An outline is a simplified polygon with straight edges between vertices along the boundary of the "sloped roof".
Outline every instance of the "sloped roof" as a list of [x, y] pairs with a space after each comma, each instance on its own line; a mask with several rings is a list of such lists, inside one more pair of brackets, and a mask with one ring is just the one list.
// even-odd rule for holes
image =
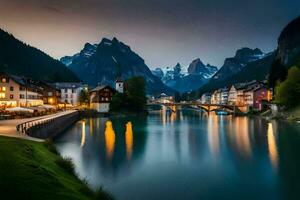
[[59, 89], [67, 89], [69, 88], [76, 89], [83, 86], [83, 85], [82, 83], [74, 82], [56, 82], [58, 83], [53, 83], [54, 86]]
[[99, 91], [105, 88], [108, 88], [114, 91], [117, 91], [115, 89], [107, 85], [102, 85], [98, 86], [90, 91], [90, 92], [94, 92]]

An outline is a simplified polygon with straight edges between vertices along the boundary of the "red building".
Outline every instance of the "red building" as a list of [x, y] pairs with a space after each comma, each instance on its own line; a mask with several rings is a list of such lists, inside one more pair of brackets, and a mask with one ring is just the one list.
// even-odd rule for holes
[[271, 91], [264, 86], [258, 86], [244, 91], [245, 104], [249, 106], [249, 108], [251, 108], [255, 110], [262, 110], [262, 107], [263, 101], [267, 101], [268, 102], [272, 100], [272, 95]]

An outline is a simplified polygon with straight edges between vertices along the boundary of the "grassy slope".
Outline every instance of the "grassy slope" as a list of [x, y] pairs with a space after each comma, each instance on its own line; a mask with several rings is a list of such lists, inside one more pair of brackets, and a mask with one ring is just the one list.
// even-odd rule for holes
[[[82, 183], [76, 176], [68, 173], [54, 162], [59, 158], [59, 156], [49, 151], [44, 144], [35, 142], [12, 138], [0, 137], [0, 189], [1, 199], [29, 199], [33, 200], [38, 199], [48, 200], [73, 199], [95, 199], [95, 194], [87, 188], [86, 184]], [[96, 198], [99, 199], [104, 199], [102, 198]]]

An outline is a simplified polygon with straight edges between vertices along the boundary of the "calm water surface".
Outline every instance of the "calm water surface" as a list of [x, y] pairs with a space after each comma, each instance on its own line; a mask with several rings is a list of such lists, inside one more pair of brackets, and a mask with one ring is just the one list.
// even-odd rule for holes
[[221, 199], [299, 199], [300, 189], [300, 125], [273, 121], [269, 122], [261, 118], [256, 118], [208, 115], [193, 111], [181, 111], [174, 114], [166, 113], [161, 111], [145, 117], [128, 117], [90, 118], [79, 121], [55, 141], [57, 147], [63, 156], [72, 157], [75, 163], [77, 172], [81, 178], [86, 178], [92, 187], [97, 188], [102, 186], [120, 200], [178, 200]]

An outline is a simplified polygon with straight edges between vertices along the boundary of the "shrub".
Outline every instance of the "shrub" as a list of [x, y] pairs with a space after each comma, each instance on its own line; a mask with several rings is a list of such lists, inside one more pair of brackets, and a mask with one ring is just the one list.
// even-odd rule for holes
[[276, 99], [275, 99], [277, 103], [282, 104], [288, 107], [289, 108], [297, 106], [300, 102], [299, 103], [300, 95], [300, 69], [297, 67], [293, 67], [289, 69], [287, 79], [280, 83], [278, 83], [275, 89]]
[[53, 140], [51, 139], [47, 139], [44, 144], [49, 151], [57, 155], [59, 155], [59, 153], [53, 143]]
[[71, 158], [69, 157], [58, 157], [55, 162], [56, 162], [56, 164], [62, 168], [67, 172], [72, 175], [75, 175], [75, 166]]

